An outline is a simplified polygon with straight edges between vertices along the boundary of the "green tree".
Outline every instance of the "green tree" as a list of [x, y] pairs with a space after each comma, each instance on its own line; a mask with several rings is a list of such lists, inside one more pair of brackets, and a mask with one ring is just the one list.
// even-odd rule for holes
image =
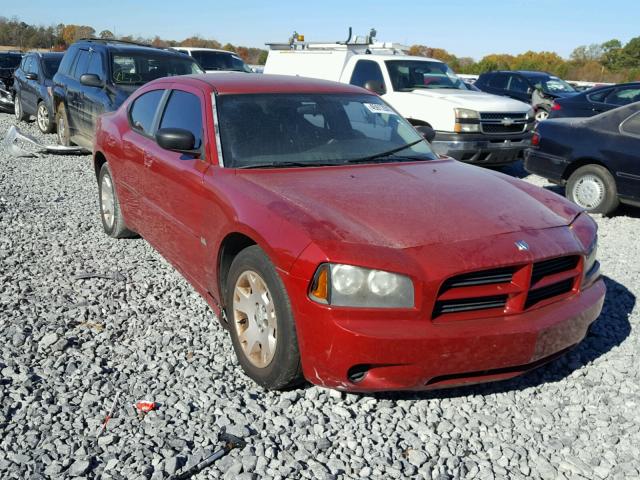
[[102, 39], [114, 39], [115, 37], [115, 35], [109, 30], [103, 30], [99, 33], [99, 37]]

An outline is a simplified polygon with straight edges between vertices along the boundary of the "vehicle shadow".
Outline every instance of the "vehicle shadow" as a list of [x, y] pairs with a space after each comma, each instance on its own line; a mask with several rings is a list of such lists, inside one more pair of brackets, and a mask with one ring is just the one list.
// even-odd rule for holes
[[501, 167], [496, 168], [496, 170], [508, 175], [514, 177], [521, 179], [532, 175], [524, 169], [524, 165], [523, 161], [520, 157], [519, 159], [512, 163]]
[[607, 293], [601, 315], [594, 323], [584, 340], [573, 349], [561, 357], [532, 371], [513, 379], [498, 382], [446, 389], [421, 392], [381, 392], [362, 395], [375, 397], [381, 399], [397, 400], [399, 399], [410, 400], [463, 397], [473, 395], [485, 395], [525, 389], [543, 384], [556, 382], [565, 378], [573, 372], [584, 367], [623, 342], [630, 334], [631, 328], [628, 318], [636, 303], [636, 297], [623, 285], [606, 276], [603, 278], [607, 288]]

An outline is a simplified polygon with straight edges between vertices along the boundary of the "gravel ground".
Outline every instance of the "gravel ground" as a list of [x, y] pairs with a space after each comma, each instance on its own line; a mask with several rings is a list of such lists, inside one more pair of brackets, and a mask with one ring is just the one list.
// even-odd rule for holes
[[[592, 332], [578, 348], [554, 363], [510, 382], [428, 393], [352, 395], [311, 386], [286, 393], [266, 393], [246, 378], [236, 363], [230, 341], [204, 303], [181, 276], [142, 240], [113, 241], [103, 234], [98, 214], [97, 193], [89, 156], [51, 156], [35, 159], [13, 158], [0, 149], [0, 479], [80, 478], [163, 479], [215, 449], [220, 428], [248, 437], [249, 444], [242, 452], [237, 450], [193, 478], [480, 478], [607, 479], [640, 478], [640, 376], [637, 362], [639, 346], [637, 296], [640, 292], [640, 244], [636, 242], [640, 211], [625, 208], [614, 218], [597, 218], [600, 228], [599, 254], [609, 291], [603, 313]], [[105, 434], [96, 441], [96, 433], [117, 392], [121, 392], [120, 405]], [[139, 399], [156, 400], [161, 408], [140, 418], [131, 406]], [[515, 166], [509, 172], [541, 186], [546, 183]], [[0, 133], [14, 122], [10, 115], [0, 113]], [[111, 278], [76, 278], [86, 272], [107, 273]], [[42, 139], [33, 123], [20, 127]]]

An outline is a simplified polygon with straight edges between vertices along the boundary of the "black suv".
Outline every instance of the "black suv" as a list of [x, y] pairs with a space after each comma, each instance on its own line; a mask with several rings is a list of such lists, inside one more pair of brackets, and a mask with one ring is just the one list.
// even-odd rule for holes
[[31, 116], [35, 116], [38, 128], [44, 133], [51, 133], [55, 126], [53, 111], [53, 99], [52, 95], [53, 77], [57, 71], [64, 54], [60, 53], [46, 53], [30, 52], [24, 56], [19, 68], [14, 72], [14, 88], [15, 94], [14, 101], [15, 105], [14, 110], [17, 121], [27, 121]]
[[536, 120], [543, 120], [548, 117], [554, 99], [575, 95], [577, 91], [569, 84], [558, 77], [545, 72], [533, 71], [494, 71], [481, 74], [474, 84], [478, 88], [484, 92], [510, 97], [531, 104], [536, 111]]
[[13, 98], [14, 94], [13, 87], [13, 74], [20, 64], [22, 58], [22, 54], [17, 52], [0, 52], [0, 110], [11, 111], [13, 110]]
[[114, 40], [82, 39], [69, 47], [54, 78], [54, 102], [59, 142], [63, 145], [74, 143], [88, 149], [92, 148], [96, 119], [102, 113], [116, 110], [132, 92], [145, 83], [160, 77], [198, 73], [204, 73], [201, 67], [191, 58], [183, 54], [142, 44]]

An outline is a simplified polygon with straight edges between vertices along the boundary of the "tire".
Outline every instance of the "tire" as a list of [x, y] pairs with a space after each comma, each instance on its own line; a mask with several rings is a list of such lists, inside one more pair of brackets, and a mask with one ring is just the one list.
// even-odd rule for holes
[[108, 164], [104, 163], [101, 168], [98, 179], [99, 201], [101, 218], [103, 227], [106, 234], [114, 238], [129, 238], [137, 235], [127, 227], [122, 214], [117, 196], [114, 182]]
[[56, 124], [58, 139], [59, 144], [65, 146], [71, 146], [70, 134], [68, 117], [65, 106], [62, 102], [57, 108], [56, 117]]
[[27, 121], [29, 116], [25, 114], [24, 111], [21, 100], [20, 93], [16, 93], [16, 95], [14, 99], [14, 114], [17, 122]]
[[549, 115], [549, 111], [548, 110], [543, 108], [539, 108], [535, 113], [535, 120], [538, 122], [544, 121], [544, 120], [548, 119]]
[[606, 168], [600, 165], [595, 164], [591, 164], [579, 168], [571, 174], [567, 182], [566, 191], [567, 198], [578, 205], [584, 208], [590, 213], [598, 213], [607, 215], [614, 211], [618, 206], [619, 202], [615, 180]]
[[[228, 276], [226, 301], [230, 332], [234, 349], [239, 362], [245, 373], [258, 384], [269, 390], [285, 390], [300, 384], [304, 379], [302, 371], [295, 324], [289, 298], [283, 283], [274, 266], [264, 251], [257, 246], [251, 246], [241, 251], [232, 262]], [[251, 329], [254, 333], [248, 334], [246, 329]], [[245, 308], [254, 312], [244, 312]], [[246, 299], [241, 302], [241, 295]]]
[[39, 101], [37, 106], [36, 115], [36, 122], [40, 131], [46, 134], [53, 132], [56, 124], [50, 108], [44, 101]]

